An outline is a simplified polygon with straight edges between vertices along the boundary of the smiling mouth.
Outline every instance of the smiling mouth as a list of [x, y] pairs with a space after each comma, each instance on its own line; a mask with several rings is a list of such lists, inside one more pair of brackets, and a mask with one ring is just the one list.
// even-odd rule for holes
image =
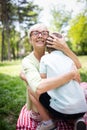
[[44, 41], [38, 41], [39, 44], [44, 44]]
[[46, 42], [43, 40], [37, 40], [37, 42], [42, 44]]
[[42, 39], [38, 39], [37, 42], [40, 42], [38, 41], [43, 42], [45, 41]]
[[46, 45], [45, 44], [45, 41], [43, 41], [39, 40], [38, 42], [37, 40], [37, 45], [42, 46]]

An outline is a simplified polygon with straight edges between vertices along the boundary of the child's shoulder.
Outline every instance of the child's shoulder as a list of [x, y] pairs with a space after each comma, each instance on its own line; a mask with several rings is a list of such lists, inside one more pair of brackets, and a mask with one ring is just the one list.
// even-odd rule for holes
[[48, 56], [49, 58], [49, 53], [47, 52], [44, 53], [46, 54], [42, 56], [41, 59], [45, 60]]

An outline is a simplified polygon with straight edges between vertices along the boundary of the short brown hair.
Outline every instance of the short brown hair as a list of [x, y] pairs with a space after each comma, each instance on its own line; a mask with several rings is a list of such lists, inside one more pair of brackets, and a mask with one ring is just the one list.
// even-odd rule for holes
[[[54, 32], [54, 33], [51, 34], [54, 35], [59, 38], [62, 38], [62, 35], [59, 33]], [[49, 53], [57, 49], [54, 48], [48, 47], [47, 47], [47, 50]]]

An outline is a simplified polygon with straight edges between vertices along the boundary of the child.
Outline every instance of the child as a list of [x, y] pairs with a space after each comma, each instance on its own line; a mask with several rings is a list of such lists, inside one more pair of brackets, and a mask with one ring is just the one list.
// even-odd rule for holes
[[[42, 105], [53, 115], [53, 118], [64, 119], [64, 120], [69, 119], [77, 120], [79, 118], [83, 117], [83, 116], [87, 110], [87, 106], [85, 98], [84, 93], [78, 82], [74, 80], [71, 80], [71, 81], [64, 85], [59, 88], [55, 88], [44, 93], [40, 95], [39, 100]], [[76, 67], [75, 66], [72, 60], [62, 52], [51, 48], [52, 49], [49, 49], [50, 54], [45, 55], [41, 58], [40, 65], [40, 73], [42, 78], [54, 77], [62, 75], [67, 73], [71, 71], [72, 66]], [[86, 130], [86, 127], [84, 123], [83, 125], [79, 125], [79, 130]], [[50, 43], [50, 39], [51, 40], [55, 37], [53, 36], [52, 36], [48, 39], [47, 43]], [[52, 34], [57, 36], [61, 38], [62, 36], [60, 34], [56, 33]]]

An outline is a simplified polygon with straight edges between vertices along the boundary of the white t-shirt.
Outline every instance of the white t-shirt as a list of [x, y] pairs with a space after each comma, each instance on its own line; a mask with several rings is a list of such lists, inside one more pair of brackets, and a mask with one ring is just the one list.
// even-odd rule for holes
[[[85, 112], [87, 111], [87, 106], [84, 93], [78, 82], [74, 80], [71, 80], [71, 81], [60, 87], [49, 91], [47, 92], [50, 96], [51, 98], [50, 102], [50, 106], [57, 111], [65, 114], [74, 114], [78, 113]], [[49, 77], [54, 77], [62, 75], [67, 73], [71, 71], [73, 62], [70, 58], [63, 53], [64, 52], [59, 51], [55, 50], [57, 51], [54, 51], [46, 55], [45, 55], [41, 58], [40, 65], [40, 73], [44, 73], [47, 75], [47, 79]]]

